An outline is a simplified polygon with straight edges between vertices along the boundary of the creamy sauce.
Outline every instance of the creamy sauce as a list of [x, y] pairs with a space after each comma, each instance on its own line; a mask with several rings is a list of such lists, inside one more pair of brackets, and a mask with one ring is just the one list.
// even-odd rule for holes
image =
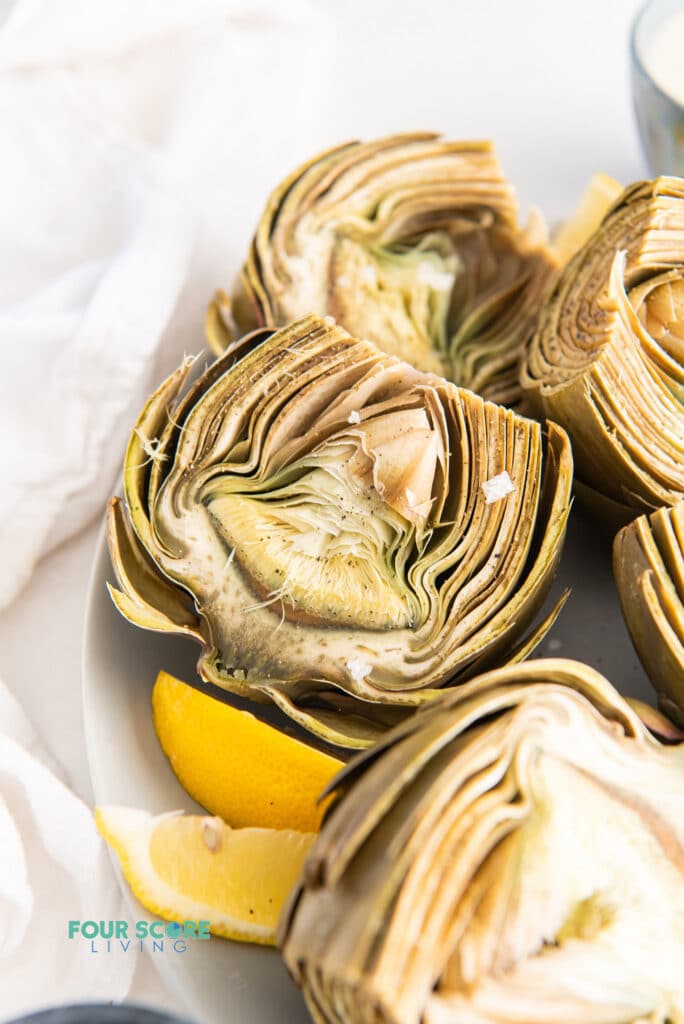
[[661, 25], [655, 30], [651, 38], [644, 47], [641, 56], [646, 69], [660, 88], [679, 103], [684, 104], [684, 9], [665, 19]]

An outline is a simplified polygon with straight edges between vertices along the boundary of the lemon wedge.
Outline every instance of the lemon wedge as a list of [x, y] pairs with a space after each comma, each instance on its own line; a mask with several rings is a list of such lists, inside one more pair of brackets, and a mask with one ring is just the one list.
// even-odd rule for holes
[[298, 878], [315, 834], [258, 828], [233, 829], [218, 818], [173, 813], [154, 816], [144, 811], [122, 806], [96, 807], [95, 820], [100, 833], [117, 854], [124, 874], [135, 896], [152, 914], [170, 921], [209, 921], [209, 931], [218, 936], [267, 945], [275, 945], [275, 929], [283, 904]]
[[342, 766], [341, 762], [263, 723], [247, 712], [237, 709], [161, 671], [153, 688], [152, 703], [154, 724], [161, 746], [182, 786], [202, 806], [234, 827], [258, 827], [313, 832], [319, 829], [326, 802], [316, 804], [321, 792]]

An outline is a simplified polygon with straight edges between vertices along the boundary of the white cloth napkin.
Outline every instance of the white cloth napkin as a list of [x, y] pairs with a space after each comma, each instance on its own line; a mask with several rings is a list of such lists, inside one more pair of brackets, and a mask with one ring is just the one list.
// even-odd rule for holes
[[267, 193], [290, 168], [320, 145], [329, 34], [325, 18], [303, 2], [268, 0], [21, 0], [0, 2], [0, 520], [0, 608], [7, 604], [29, 577], [37, 558], [99, 514], [117, 475], [126, 436], [152, 382], [186, 352], [203, 349], [202, 320], [214, 287], [229, 285], [246, 251], [249, 236]]
[[135, 967], [137, 951], [93, 955], [86, 940], [68, 938], [68, 920], [129, 920], [104, 843], [97, 833], [91, 812], [58, 777], [58, 770], [40, 744], [27, 718], [4, 684], [0, 683], [0, 964], [1, 1020], [48, 1005], [93, 999], [118, 1000], [127, 995]]
[[[215, 287], [229, 286], [246, 252], [250, 234], [270, 188], [320, 144], [330, 34], [325, 18], [302, 0], [107, 0], [0, 0], [0, 522], [0, 608], [8, 604], [29, 577], [38, 558], [101, 513], [118, 475], [125, 441], [137, 412], [153, 384], [186, 353], [202, 350], [204, 312]], [[86, 942], [68, 940], [68, 920], [127, 917], [106, 849], [97, 835], [90, 810], [70, 792], [11, 694], [0, 684], [0, 1018], [70, 999], [122, 999], [130, 989], [136, 954], [93, 956]]]

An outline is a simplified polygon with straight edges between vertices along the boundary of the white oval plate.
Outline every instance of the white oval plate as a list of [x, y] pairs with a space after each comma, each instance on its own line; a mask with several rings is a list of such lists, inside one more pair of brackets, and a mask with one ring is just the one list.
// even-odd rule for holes
[[[196, 677], [197, 646], [179, 639], [136, 629], [125, 621], [115, 609], [106, 590], [105, 581], [114, 579], [103, 534], [98, 545], [91, 578], [86, 620], [83, 665], [84, 726], [93, 788], [97, 804], [122, 804], [156, 813], [177, 809], [206, 814], [182, 789], [162, 752], [154, 732], [151, 713], [151, 690], [158, 671], [163, 668], [189, 681]], [[203, 1024], [305, 1024], [309, 1021], [302, 998], [288, 976], [277, 950], [214, 938], [207, 942], [189, 942], [185, 954], [167, 950], [150, 954], [164, 979], [191, 1015]], [[131, 893], [116, 865], [134, 919], [152, 919]]]
[[[116, 611], [105, 588], [106, 579], [114, 580], [103, 535], [93, 565], [85, 630], [84, 661], [84, 717], [88, 754], [95, 798], [98, 804], [124, 804], [158, 813], [175, 809], [202, 812], [179, 785], [156, 739], [151, 718], [151, 690], [158, 671], [162, 668], [190, 682], [196, 675], [197, 648], [192, 642], [140, 630], [127, 623]], [[211, 942], [189, 943], [186, 954], [155, 953], [153, 959], [163, 977], [192, 1015], [203, 1024], [305, 1024], [309, 1020], [301, 996], [291, 982], [276, 951], [212, 938]], [[612, 577], [609, 538], [575, 509], [572, 515], [562, 563], [553, 594], [569, 586], [574, 590], [551, 634], [538, 649], [538, 654], [571, 657], [590, 663], [609, 677], [624, 694], [652, 701], [652, 691], [635, 654], [622, 619]], [[150, 919], [119, 875], [134, 917]]]

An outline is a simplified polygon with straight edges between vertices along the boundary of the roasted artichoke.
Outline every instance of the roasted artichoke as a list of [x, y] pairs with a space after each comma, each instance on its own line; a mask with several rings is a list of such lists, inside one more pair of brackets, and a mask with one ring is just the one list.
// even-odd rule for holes
[[658, 694], [661, 708], [671, 718], [684, 726], [684, 501], [671, 508], [663, 508], [650, 515], [637, 518], [616, 536], [613, 549], [614, 571], [624, 617], [637, 652]]
[[650, 708], [645, 721], [593, 668], [568, 660], [542, 660], [498, 669], [440, 697], [346, 766], [333, 784], [338, 797], [307, 860], [302, 877], [279, 923], [279, 941], [286, 964], [304, 993], [316, 1024], [670, 1024], [684, 1021], [684, 753], [681, 733]]
[[663, 177], [626, 188], [593, 235], [562, 272], [544, 309], [523, 363], [522, 385], [535, 410], [565, 426], [572, 439], [579, 492], [609, 521], [622, 526], [638, 513], [678, 502], [684, 491], [684, 179]]
[[532, 332], [541, 297], [555, 264], [539, 216], [533, 217], [527, 229], [518, 226], [516, 198], [487, 142], [447, 143], [432, 133], [393, 136], [369, 143], [352, 142], [322, 154], [291, 174], [271, 195], [261, 216], [232, 306], [223, 292], [218, 294], [207, 315], [207, 337], [214, 352], [223, 351], [234, 335], [233, 319], [241, 331], [284, 324], [305, 313], [331, 314], [358, 338], [369, 338], [387, 353], [394, 354], [422, 370], [437, 373], [492, 400], [513, 406], [519, 399], [518, 363], [521, 351]]
[[189, 367], [181, 366], [148, 401], [131, 436], [124, 467], [125, 503], [114, 498], [109, 513], [108, 542], [120, 589], [110, 591], [118, 608], [131, 621], [146, 628], [190, 635], [201, 644], [200, 677], [245, 697], [273, 702], [308, 729], [339, 746], [363, 746], [445, 686], [459, 683], [482, 668], [524, 658], [545, 632], [556, 613], [528, 634], [547, 592], [561, 549], [569, 508], [572, 471], [568, 437], [552, 423], [547, 428], [397, 360], [328, 321], [310, 315], [281, 330], [247, 338], [207, 369], [181, 398]]

